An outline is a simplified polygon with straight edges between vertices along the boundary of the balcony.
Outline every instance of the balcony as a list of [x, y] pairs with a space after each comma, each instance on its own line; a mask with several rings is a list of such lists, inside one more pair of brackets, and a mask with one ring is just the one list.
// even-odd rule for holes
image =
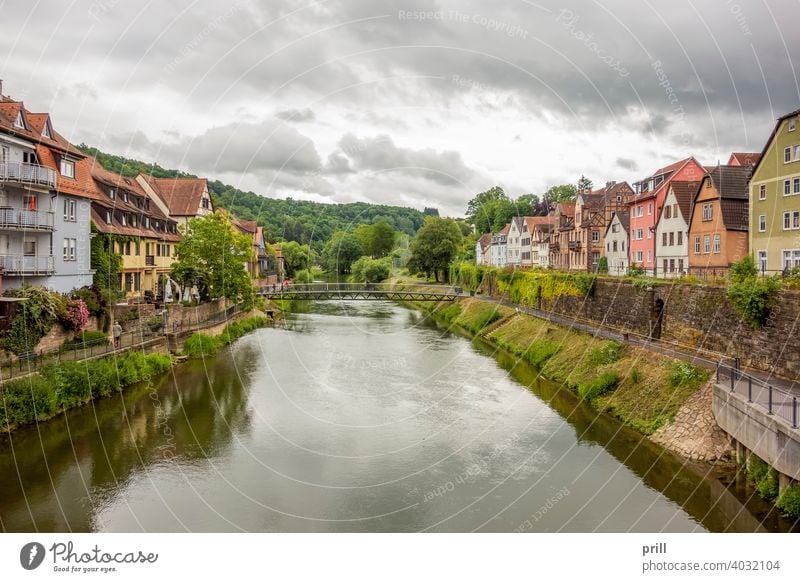
[[0, 255], [0, 272], [5, 275], [49, 275], [54, 273], [54, 259], [53, 255], [45, 256], [7, 255]]
[[569, 251], [574, 251], [576, 252], [581, 250], [581, 242], [577, 240], [573, 240], [568, 242], [568, 247]]
[[153, 255], [146, 255], [145, 258], [145, 265], [148, 266], [155, 266], [155, 256]]
[[553, 253], [557, 253], [560, 252], [560, 244], [557, 242], [553, 242], [549, 243], [549, 252]]
[[7, 182], [16, 183], [24, 185], [36, 185], [55, 188], [56, 184], [56, 176], [54, 170], [39, 165], [19, 162], [0, 162], [0, 182]]
[[30, 230], [53, 231], [54, 227], [54, 213], [29, 210], [20, 210], [5, 207], [0, 209], [0, 230]]

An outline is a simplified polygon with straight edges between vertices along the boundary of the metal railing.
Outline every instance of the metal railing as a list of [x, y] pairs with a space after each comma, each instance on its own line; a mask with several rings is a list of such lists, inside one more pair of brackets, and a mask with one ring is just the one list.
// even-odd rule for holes
[[731, 392], [738, 394], [746, 398], [748, 402], [766, 411], [768, 415], [773, 415], [787, 422], [794, 429], [798, 428], [799, 413], [797, 396], [786, 390], [774, 386], [766, 380], [755, 377], [740, 370], [737, 363], [730, 365], [719, 362], [716, 371], [716, 380], [718, 384], [728, 386]]
[[32, 164], [20, 162], [0, 162], [0, 181], [16, 182], [18, 183], [42, 185], [52, 187], [56, 187], [56, 175], [54, 170], [37, 164]]
[[20, 274], [41, 275], [52, 274], [54, 271], [54, 259], [53, 255], [41, 256], [15, 255], [0, 255], [0, 271], [8, 275]]
[[19, 229], [52, 230], [54, 227], [54, 212], [43, 212], [32, 210], [8, 208], [0, 208], [0, 229]]

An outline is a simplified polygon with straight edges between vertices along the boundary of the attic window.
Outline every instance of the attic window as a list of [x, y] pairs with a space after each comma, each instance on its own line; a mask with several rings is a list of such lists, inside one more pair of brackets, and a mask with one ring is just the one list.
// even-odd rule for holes
[[121, 219], [121, 223], [123, 226], [127, 226], [127, 215], [124, 213], [122, 213], [120, 217]]
[[108, 194], [110, 198], [110, 199], [114, 200], [116, 197], [116, 192], [114, 188], [109, 188]]
[[622, 201], [622, 197], [621, 196], [617, 196], [616, 199], [617, 202], [621, 202]]
[[788, 121], [788, 131], [795, 131], [796, 127], [797, 118], [793, 118]]
[[17, 116], [14, 123], [14, 126], [22, 129], [26, 129], [26, 128], [23, 115], [21, 111], [20, 111]]
[[111, 210], [106, 210], [106, 223], [108, 224], [112, 224], [112, 222], [113, 214]]
[[71, 178], [75, 178], [75, 162], [62, 158], [60, 172], [63, 177]]
[[127, 202], [128, 202], [128, 193], [126, 190], [123, 195], [124, 201]]
[[52, 137], [49, 126], [49, 123], [45, 123], [43, 127], [42, 134], [43, 137], [50, 139], [52, 139]]

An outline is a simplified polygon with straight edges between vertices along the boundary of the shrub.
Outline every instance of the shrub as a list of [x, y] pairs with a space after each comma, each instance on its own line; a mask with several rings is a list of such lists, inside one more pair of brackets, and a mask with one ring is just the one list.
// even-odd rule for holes
[[557, 343], [546, 339], [533, 342], [524, 352], [523, 357], [535, 368], [540, 369], [547, 361], [561, 350], [561, 346]]
[[597, 272], [601, 274], [607, 274], [609, 269], [608, 264], [608, 260], [606, 256], [601, 256], [598, 262]]
[[83, 348], [89, 346], [101, 344], [108, 341], [108, 337], [106, 333], [102, 331], [84, 331], [71, 340], [64, 343], [64, 348], [70, 350]]
[[606, 343], [602, 346], [591, 351], [588, 357], [589, 363], [595, 366], [608, 365], [618, 361], [620, 357], [621, 345], [615, 341], [611, 341]]
[[637, 384], [641, 381], [642, 377], [640, 372], [637, 367], [633, 367], [630, 372], [629, 376], [631, 383], [636, 384]]
[[755, 328], [763, 326], [768, 320], [771, 310], [781, 286], [780, 279], [776, 277], [753, 277], [732, 283], [728, 289], [727, 296], [747, 324]]
[[620, 379], [616, 373], [608, 371], [602, 374], [593, 380], [583, 383], [578, 386], [578, 394], [585, 400], [591, 400], [614, 389], [619, 383]]
[[756, 278], [758, 275], [758, 269], [756, 265], [754, 257], [751, 255], [747, 255], [740, 260], [732, 264], [729, 269], [728, 275], [731, 281], [734, 283], [742, 282], [746, 280]]
[[353, 282], [379, 282], [388, 278], [391, 273], [391, 258], [373, 259], [363, 256], [352, 264], [350, 280]]
[[11, 428], [37, 420], [43, 420], [53, 415], [57, 408], [55, 392], [44, 378], [36, 374], [22, 379], [6, 382], [3, 390], [0, 394], [0, 423], [7, 428]]
[[776, 502], [776, 506], [785, 513], [793, 517], [800, 517], [800, 485], [794, 484], [782, 490]]
[[212, 355], [216, 352], [219, 347], [218, 341], [214, 338], [204, 334], [196, 332], [189, 337], [186, 341], [183, 348], [183, 353], [189, 357], [196, 358]]
[[300, 270], [296, 272], [293, 278], [293, 282], [299, 284], [305, 284], [313, 282], [313, 276], [310, 270], [303, 269], [305, 270]]
[[634, 263], [629, 266], [627, 275], [630, 277], [641, 277], [645, 276], [646, 272], [643, 266]]
[[701, 382], [705, 377], [705, 373], [690, 363], [688, 362], [679, 361], [673, 364], [670, 371], [670, 386], [674, 388], [691, 382]]
[[42, 288], [32, 287], [25, 287], [17, 289], [10, 289], [5, 292], [6, 297], [18, 297], [28, 299], [17, 304], [17, 311], [13, 320], [2, 341], [3, 347], [16, 354], [32, 351], [56, 321], [66, 317], [66, 298]]
[[766, 462], [754, 454], [751, 454], [747, 475], [754, 485], [758, 493], [763, 499], [772, 500], [776, 498], [778, 494], [778, 480], [776, 471], [769, 466]]

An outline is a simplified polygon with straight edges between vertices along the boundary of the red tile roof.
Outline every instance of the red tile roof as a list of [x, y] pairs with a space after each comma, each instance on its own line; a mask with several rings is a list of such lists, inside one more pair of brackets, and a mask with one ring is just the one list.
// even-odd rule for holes
[[759, 161], [761, 157], [761, 153], [757, 152], [753, 153], [747, 153], [733, 152], [728, 161], [728, 165], [755, 166]]
[[202, 194], [207, 188], [207, 178], [160, 178], [144, 175], [145, 179], [152, 188], [162, 199], [169, 209], [170, 215], [175, 216], [196, 216], [201, 206]]

